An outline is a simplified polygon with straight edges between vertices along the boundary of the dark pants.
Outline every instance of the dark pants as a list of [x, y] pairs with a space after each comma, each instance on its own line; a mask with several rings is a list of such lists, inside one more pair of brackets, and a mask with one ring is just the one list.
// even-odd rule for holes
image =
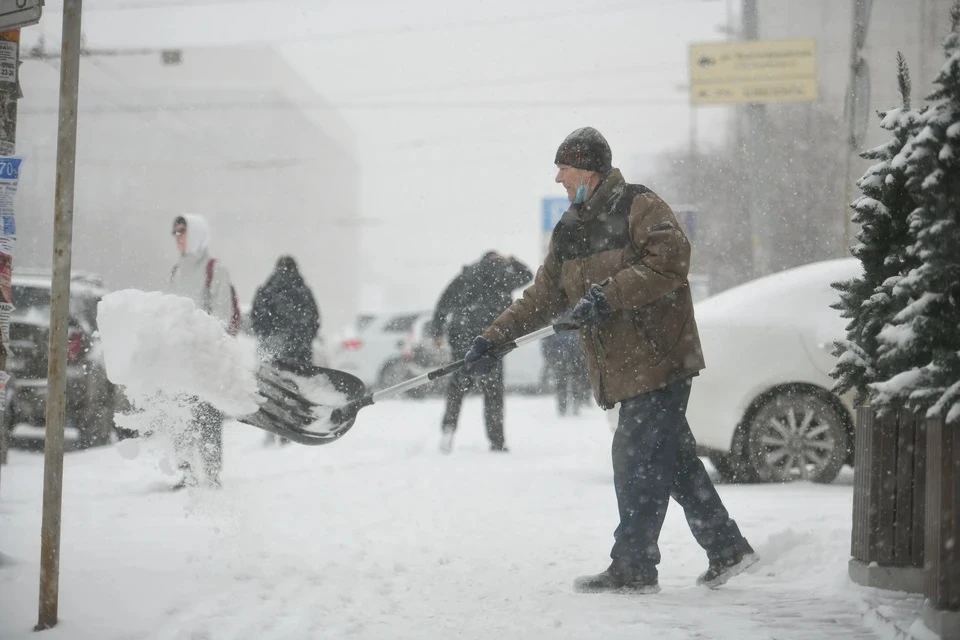
[[502, 360], [498, 360], [494, 367], [488, 374], [481, 376], [474, 376], [462, 369], [454, 374], [446, 390], [446, 407], [442, 422], [442, 430], [452, 432], [456, 430], [464, 396], [476, 384], [480, 385], [484, 398], [484, 414], [487, 436], [492, 446], [499, 447], [504, 446], [504, 389]]
[[210, 404], [198, 401], [193, 410], [193, 417], [190, 427], [177, 444], [180, 458], [179, 468], [185, 473], [184, 484], [197, 484], [197, 479], [193, 469], [192, 459], [198, 453], [207, 482], [218, 483], [222, 467], [222, 433], [223, 415]]
[[589, 382], [585, 363], [582, 354], [570, 354], [569, 358], [556, 360], [552, 365], [556, 376], [556, 395], [558, 414], [563, 415], [567, 414], [568, 400], [572, 402], [572, 409], [574, 414], [578, 413], [580, 407], [587, 403], [589, 398]]
[[671, 495], [684, 510], [689, 528], [710, 559], [718, 559], [735, 552], [745, 542], [736, 524], [729, 516], [696, 451], [695, 441], [685, 417], [692, 379], [687, 378], [652, 392], [624, 401], [621, 405], [618, 427], [614, 435], [612, 449], [615, 487], [621, 521], [614, 534], [615, 542], [610, 555], [614, 560], [633, 566], [657, 565], [661, 559], [658, 540]]

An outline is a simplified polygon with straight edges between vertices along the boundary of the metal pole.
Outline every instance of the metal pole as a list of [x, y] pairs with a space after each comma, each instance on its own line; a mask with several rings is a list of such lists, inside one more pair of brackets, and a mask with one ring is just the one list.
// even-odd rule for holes
[[41, 559], [38, 630], [50, 629], [57, 624], [64, 434], [65, 419], [66, 357], [72, 245], [74, 193], [82, 0], [64, 0], [61, 58], [61, 73], [55, 207], [47, 404], [46, 415], [43, 503], [41, 537]]
[[855, 196], [855, 178], [850, 174], [854, 168], [854, 158], [857, 154], [865, 133], [869, 99], [869, 79], [866, 69], [866, 62], [861, 59], [861, 50], [865, 43], [867, 29], [872, 9], [872, 0], [854, 0], [850, 49], [850, 73], [844, 112], [847, 128], [847, 137], [844, 162], [844, 200], [841, 212], [843, 225], [842, 242], [840, 249], [840, 257], [848, 257], [850, 253], [852, 226], [851, 214], [849, 205]]
[[[0, 38], [6, 41], [15, 43], [15, 66], [17, 70], [14, 82], [0, 82], [0, 155], [15, 155], [15, 150], [17, 115], [17, 105], [19, 80], [19, 52], [20, 28], [0, 33]], [[0, 466], [7, 463], [7, 436], [5, 424], [5, 420], [0, 420]], [[0, 344], [0, 371], [6, 371], [7, 345]], [[6, 407], [5, 394], [0, 394], [0, 416]]]
[[[751, 252], [753, 277], [764, 275], [769, 271], [768, 256], [768, 247], [769, 239], [766, 200], [764, 193], [765, 187], [762, 174], [765, 168], [764, 156], [766, 151], [766, 113], [763, 105], [749, 104], [745, 106], [746, 124], [743, 139], [749, 186], [746, 205], [749, 213]], [[759, 20], [757, 0], [743, 0], [742, 9], [742, 38], [746, 40], [757, 40], [759, 36]]]

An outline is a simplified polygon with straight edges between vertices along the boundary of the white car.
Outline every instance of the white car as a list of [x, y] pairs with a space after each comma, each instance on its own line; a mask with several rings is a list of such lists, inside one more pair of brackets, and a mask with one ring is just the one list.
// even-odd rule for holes
[[[694, 380], [686, 415], [701, 452], [708, 456], [724, 479], [744, 482], [807, 480], [818, 482], [833, 482], [845, 463], [852, 463], [854, 413], [851, 393], [840, 398], [831, 391], [833, 380], [829, 374], [837, 359], [831, 355], [836, 340], [844, 339], [846, 322], [832, 306], [840, 296], [830, 285], [862, 274], [861, 262], [852, 258], [814, 263], [766, 276], [720, 293], [697, 304], [694, 310], [707, 367]], [[608, 413], [612, 428], [616, 427], [617, 411]]]
[[352, 335], [343, 338], [330, 357], [330, 368], [341, 370], [356, 376], [371, 390], [387, 386], [394, 380], [394, 370], [396, 363], [402, 361], [402, 353], [409, 335], [417, 321], [429, 312], [423, 311], [377, 315]]

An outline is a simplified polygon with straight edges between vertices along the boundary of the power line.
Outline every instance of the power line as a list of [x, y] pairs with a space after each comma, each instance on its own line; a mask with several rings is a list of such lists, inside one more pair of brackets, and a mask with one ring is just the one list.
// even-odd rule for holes
[[[601, 6], [595, 9], [586, 8], [573, 11], [559, 11], [508, 17], [454, 21], [436, 24], [418, 25], [407, 25], [327, 33], [317, 33], [276, 40], [263, 40], [263, 42], [290, 44], [309, 42], [342, 40], [360, 38], [413, 35], [442, 31], [483, 27], [490, 27], [539, 22], [571, 17], [583, 17], [592, 20], [599, 16], [635, 11], [644, 7], [639, 1]], [[160, 2], [129, 4], [120, 3], [109, 8], [103, 6], [102, 11], [113, 10], [161, 9], [170, 7], [191, 8], [208, 6], [264, 3], [260, 0], [172, 0], [168, 2]], [[95, 5], [93, 9], [85, 7], [84, 12], [96, 10]]]
[[[442, 101], [438, 102], [410, 101], [335, 103], [313, 102], [271, 101], [254, 102], [250, 101], [175, 103], [167, 105], [137, 105], [93, 106], [81, 108], [80, 113], [91, 115], [126, 113], [200, 112], [222, 110], [280, 111], [339, 110], [472, 109], [592, 108], [621, 108], [626, 107], [688, 104], [687, 100], [680, 98], [647, 98], [635, 99], [613, 98], [614, 99], [568, 100], [498, 100], [476, 101]], [[22, 108], [20, 113], [26, 115], [55, 114], [59, 109], [52, 107]]]
[[[158, 0], [151, 2], [119, 2], [107, 3], [103, 2], [84, 4], [83, 13], [96, 12], [118, 12], [142, 10], [153, 10], [170, 8], [219, 6], [226, 5], [279, 4], [279, 2], [272, 2], [268, 0]], [[311, 4], [316, 6], [317, 1], [304, 0], [300, 2], [296, 0], [284, 0], [283, 4], [287, 6], [291, 4]], [[47, 5], [62, 11], [62, 2], [55, 5]]]
[[576, 11], [563, 11], [499, 18], [455, 21], [433, 25], [414, 25], [362, 30], [328, 34], [317, 34], [292, 38], [283, 42], [290, 43], [311, 42], [320, 40], [324, 41], [397, 35], [414, 35], [440, 31], [520, 24], [541, 22], [570, 17], [582, 17], [592, 20], [598, 16], [635, 11], [643, 8], [638, 1], [627, 3], [620, 3], [594, 9], [580, 9]]
[[523, 75], [478, 82], [462, 82], [436, 86], [422, 85], [404, 88], [400, 90], [360, 92], [342, 96], [349, 100], [361, 98], [378, 98], [438, 92], [512, 86], [524, 86], [564, 81], [570, 82], [571, 78], [584, 77], [594, 78], [601, 77], [620, 77], [630, 73], [643, 73], [668, 70], [668, 66], [661, 64], [654, 65], [633, 65], [622, 67], [603, 67], [551, 73], [542, 73]]

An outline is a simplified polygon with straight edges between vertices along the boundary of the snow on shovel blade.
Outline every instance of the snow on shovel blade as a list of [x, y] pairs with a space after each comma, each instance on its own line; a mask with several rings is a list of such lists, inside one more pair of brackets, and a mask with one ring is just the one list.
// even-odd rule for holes
[[240, 421], [303, 444], [312, 445], [327, 444], [340, 438], [352, 427], [354, 420], [332, 422], [331, 415], [336, 408], [362, 397], [366, 391], [361, 380], [350, 374], [341, 371], [312, 366], [298, 366], [287, 363], [277, 363], [276, 367], [265, 365], [257, 372], [258, 390], [265, 400], [256, 413], [243, 417]]

